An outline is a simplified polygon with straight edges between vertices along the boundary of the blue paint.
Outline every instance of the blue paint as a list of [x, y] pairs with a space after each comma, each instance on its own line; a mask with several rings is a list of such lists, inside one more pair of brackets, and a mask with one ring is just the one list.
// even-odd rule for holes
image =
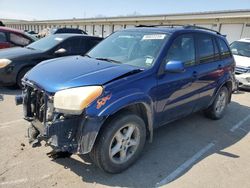
[[[172, 61], [165, 65], [165, 57], [171, 45], [176, 38], [183, 34], [192, 34], [196, 40], [196, 34], [206, 34], [215, 39], [218, 38], [224, 41], [228, 45], [226, 39], [222, 36], [206, 31], [196, 29], [138, 28], [124, 31], [136, 31], [165, 33], [170, 36], [165, 42], [156, 58], [153, 66], [147, 69], [142, 70], [134, 66], [123, 64], [117, 64], [92, 58], [78, 56], [74, 56], [55, 59], [43, 62], [34, 68], [25, 76], [25, 80], [28, 80], [52, 95], [56, 92], [64, 89], [94, 85], [102, 85], [104, 89], [104, 93], [84, 110], [87, 119], [96, 119], [95, 123], [88, 124], [85, 128], [84, 135], [88, 134], [88, 129], [97, 134], [106, 119], [118, 111], [130, 105], [137, 104], [142, 104], [145, 108], [148, 116], [147, 120], [150, 130], [157, 127], [190, 114], [199, 110], [206, 109], [213, 101], [218, 90], [226, 83], [235, 84], [234, 74], [235, 63], [231, 53], [227, 58], [220, 57], [209, 62], [201, 64], [197, 52], [197, 45], [195, 42], [196, 50], [195, 65], [186, 67], [182, 62]], [[101, 108], [97, 109], [97, 100], [111, 94], [111, 97]]]

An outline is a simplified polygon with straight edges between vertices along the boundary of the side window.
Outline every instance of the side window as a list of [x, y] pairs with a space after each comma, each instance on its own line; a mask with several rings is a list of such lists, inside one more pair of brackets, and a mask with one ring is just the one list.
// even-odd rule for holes
[[17, 45], [24, 46], [28, 45], [31, 41], [23, 36], [18, 34], [10, 33], [10, 41], [15, 44]]
[[166, 62], [171, 61], [179, 61], [183, 62], [186, 67], [189, 66], [191, 66], [195, 64], [195, 54], [194, 39], [193, 35], [189, 34], [185, 34], [176, 38], [169, 49], [167, 55]]
[[218, 38], [218, 42], [221, 54], [222, 59], [223, 58], [226, 58], [231, 56], [230, 50], [226, 43], [221, 39]]
[[205, 63], [210, 62], [214, 60], [214, 47], [212, 37], [208, 36], [210, 35], [199, 34], [201, 35], [197, 35], [197, 46], [199, 54], [200, 62], [201, 63]]
[[69, 55], [76, 55], [81, 54], [80, 51], [80, 42], [79, 38], [71, 38], [66, 40], [59, 46], [58, 50], [59, 48], [63, 48], [68, 52], [65, 52]]
[[7, 42], [7, 38], [5, 33], [1, 32], [0, 33], [0, 42]]
[[88, 51], [98, 44], [101, 40], [95, 39], [89, 39], [88, 46], [87, 47], [87, 51]]

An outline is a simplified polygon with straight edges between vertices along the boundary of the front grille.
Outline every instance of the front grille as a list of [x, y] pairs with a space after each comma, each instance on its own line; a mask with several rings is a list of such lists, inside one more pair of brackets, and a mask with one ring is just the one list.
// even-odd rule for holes
[[29, 86], [28, 86], [25, 91], [26, 93], [26, 100], [25, 98], [26, 104], [26, 108], [27, 114], [26, 112], [28, 118], [36, 119], [40, 121], [41, 122], [45, 123], [46, 121], [47, 105], [48, 97], [45, 92], [39, 89], [33, 88]]
[[235, 70], [235, 71], [236, 74], [240, 74], [247, 73], [250, 69], [243, 67], [241, 67], [237, 66]]

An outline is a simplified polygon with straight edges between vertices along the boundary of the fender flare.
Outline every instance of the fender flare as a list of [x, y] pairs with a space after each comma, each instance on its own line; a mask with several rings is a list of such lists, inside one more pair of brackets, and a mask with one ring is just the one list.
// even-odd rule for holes
[[[221, 86], [217, 88], [217, 91], [216, 89], [213, 95], [212, 99], [209, 105], [209, 106], [213, 104], [214, 100], [215, 100], [217, 95], [218, 95], [218, 93], [222, 87], [226, 85], [226, 84], [230, 82], [233, 88], [233, 80], [231, 79], [224, 79], [220, 85]], [[231, 97], [232, 93], [229, 93], [230, 97], [229, 95], [229, 103], [231, 101]]]
[[152, 142], [153, 136], [153, 121], [154, 117], [153, 108], [153, 101], [151, 97], [142, 92], [137, 92], [133, 93], [129, 94], [131, 95], [126, 95], [126, 96], [114, 101], [108, 105], [101, 111], [98, 114], [98, 116], [101, 116], [106, 118], [105, 120], [109, 118], [111, 116], [123, 109], [130, 106], [138, 104], [142, 104], [145, 107], [147, 116], [147, 123], [148, 123], [147, 127], [149, 131], [150, 135], [150, 137], [149, 141]]

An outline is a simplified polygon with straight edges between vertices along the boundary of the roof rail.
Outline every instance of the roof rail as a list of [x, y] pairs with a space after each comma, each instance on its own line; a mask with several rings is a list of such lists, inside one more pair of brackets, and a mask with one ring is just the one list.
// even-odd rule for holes
[[170, 28], [179, 27], [184, 27], [185, 25], [171, 24], [165, 24], [151, 25], [145, 25], [141, 24], [143, 25], [138, 25], [135, 27], [158, 27], [162, 26], [163, 27], [172, 27]]
[[209, 31], [214, 32], [219, 35], [223, 35], [221, 33], [215, 30], [206, 28], [204, 27], [192, 25], [187, 25], [185, 26], [184, 27], [184, 28], [189, 29], [198, 29], [205, 30]]
[[135, 27], [161, 27], [159, 26], [166, 27], [172, 27], [170, 28], [178, 27], [182, 27], [186, 29], [198, 29], [210, 31], [215, 33], [219, 35], [223, 35], [221, 33], [215, 30], [206, 28], [204, 27], [192, 25], [185, 25], [171, 24], [167, 25], [162, 24], [158, 25], [138, 25]]

